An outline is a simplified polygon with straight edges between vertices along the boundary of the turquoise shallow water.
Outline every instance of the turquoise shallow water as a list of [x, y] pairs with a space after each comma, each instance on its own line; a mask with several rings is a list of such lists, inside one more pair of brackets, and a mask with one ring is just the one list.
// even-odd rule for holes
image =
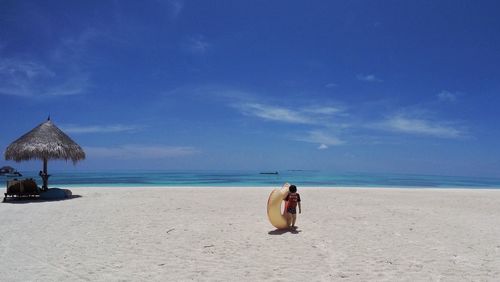
[[[285, 182], [295, 183], [297, 186], [342, 187], [405, 187], [410, 188], [414, 187], [433, 188], [487, 188], [500, 189], [500, 178], [445, 176], [398, 174], [333, 173], [320, 171], [309, 171], [285, 170], [275, 174], [261, 174], [257, 171], [109, 171], [99, 172], [95, 171], [79, 172], [52, 171], [49, 183], [51, 187], [63, 186], [68, 187], [90, 187], [94, 186], [121, 187], [190, 186], [234, 186], [238, 187], [261, 186], [279, 186]], [[27, 178], [32, 177], [41, 185], [41, 181], [37, 172], [23, 172], [23, 177]], [[2, 177], [4, 181], [7, 177]]]

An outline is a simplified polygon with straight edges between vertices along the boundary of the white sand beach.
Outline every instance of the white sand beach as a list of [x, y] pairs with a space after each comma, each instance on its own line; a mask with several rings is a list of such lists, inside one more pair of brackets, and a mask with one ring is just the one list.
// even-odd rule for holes
[[500, 190], [376, 189], [340, 189], [299, 188], [303, 211], [297, 218], [297, 232], [277, 231], [268, 221], [266, 214], [266, 201], [272, 188], [73, 188], [73, 193], [82, 197], [52, 202], [13, 202], [0, 204], [0, 281], [211, 281], [478, 281], [500, 281]]

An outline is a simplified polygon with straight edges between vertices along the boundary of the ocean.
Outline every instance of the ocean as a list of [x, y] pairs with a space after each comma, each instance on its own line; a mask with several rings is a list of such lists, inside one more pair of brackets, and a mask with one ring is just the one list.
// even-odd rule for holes
[[[500, 178], [449, 176], [402, 174], [339, 173], [311, 170], [284, 170], [274, 174], [263, 174], [258, 171], [83, 171], [74, 172], [56, 171], [48, 171], [51, 175], [49, 182], [49, 187], [149, 187], [172, 186], [202, 186], [267, 187], [272, 186], [279, 187], [286, 182], [296, 184], [299, 188], [303, 186], [328, 187], [391, 187], [414, 188], [418, 187], [427, 188], [463, 188], [478, 189], [482, 188], [495, 189], [500, 189]], [[23, 178], [34, 178], [41, 185], [41, 180], [37, 172], [23, 172]], [[6, 181], [8, 177], [0, 176], [0, 180]]]

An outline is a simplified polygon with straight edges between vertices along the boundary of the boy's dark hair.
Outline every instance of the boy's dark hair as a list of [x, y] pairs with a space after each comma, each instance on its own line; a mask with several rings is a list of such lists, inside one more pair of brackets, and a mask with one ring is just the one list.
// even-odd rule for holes
[[289, 192], [294, 193], [297, 191], [297, 187], [294, 185], [290, 185], [289, 188]]

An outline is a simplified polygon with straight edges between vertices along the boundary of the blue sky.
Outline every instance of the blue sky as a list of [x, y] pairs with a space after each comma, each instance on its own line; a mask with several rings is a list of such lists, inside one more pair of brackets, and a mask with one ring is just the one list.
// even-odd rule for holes
[[[64, 169], [248, 169], [256, 170], [311, 169], [342, 172], [380, 172], [486, 176], [500, 176], [499, 116], [500, 66], [500, 4], [496, 1], [186, 1], [0, 1], [0, 95], [3, 121], [0, 126], [0, 147], [4, 149], [14, 140], [46, 119], [49, 114], [54, 122], [85, 149], [88, 159], [75, 166], [61, 162], [52, 163], [52, 167]], [[39, 162], [5, 163], [22, 169], [39, 169]]]

